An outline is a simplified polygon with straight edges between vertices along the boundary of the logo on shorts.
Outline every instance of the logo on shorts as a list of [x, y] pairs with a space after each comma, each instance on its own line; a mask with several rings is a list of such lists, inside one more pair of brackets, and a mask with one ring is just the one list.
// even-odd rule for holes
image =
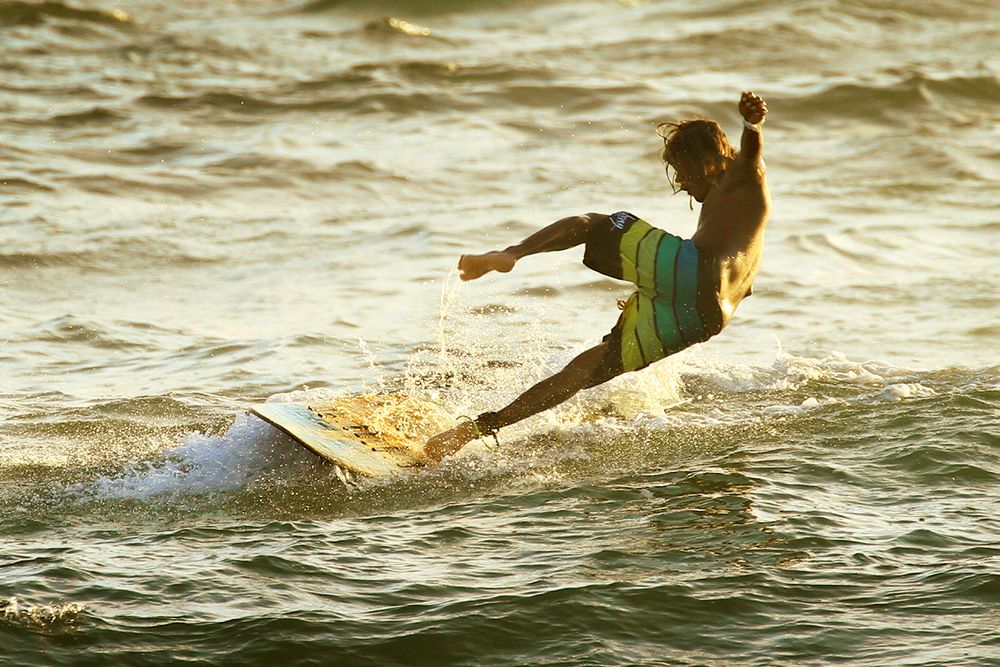
[[613, 226], [619, 230], [623, 230], [626, 223], [638, 219], [633, 215], [625, 211], [620, 211], [611, 215], [610, 218]]

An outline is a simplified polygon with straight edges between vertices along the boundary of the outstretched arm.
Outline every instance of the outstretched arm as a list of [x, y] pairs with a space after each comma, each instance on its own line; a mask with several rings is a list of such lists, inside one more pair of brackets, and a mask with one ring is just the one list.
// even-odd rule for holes
[[746, 169], [756, 169], [761, 159], [763, 143], [762, 132], [762, 125], [768, 113], [766, 102], [760, 97], [751, 92], [747, 91], [742, 94], [739, 104], [739, 110], [744, 120], [744, 128], [741, 139], [741, 146], [738, 160]]
[[463, 255], [459, 261], [460, 277], [464, 280], [473, 280], [491, 271], [507, 272], [511, 270], [516, 262], [526, 256], [539, 253], [563, 250], [582, 244], [586, 241], [592, 221], [605, 217], [595, 212], [561, 219], [526, 238], [522, 241], [503, 250], [474, 255]]

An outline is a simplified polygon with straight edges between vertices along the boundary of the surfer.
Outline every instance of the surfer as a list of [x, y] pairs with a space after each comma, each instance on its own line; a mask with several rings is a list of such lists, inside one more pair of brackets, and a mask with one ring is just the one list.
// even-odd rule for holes
[[600, 343], [576, 356], [563, 370], [533, 386], [500, 411], [484, 413], [428, 440], [423, 451], [430, 460], [438, 461], [475, 439], [562, 403], [583, 389], [593, 387], [624, 373], [637, 370], [719, 333], [728, 323], [741, 300], [750, 294], [759, 268], [770, 202], [762, 153], [762, 126], [768, 111], [763, 98], [745, 91], [737, 105], [744, 125], [738, 153], [715, 121], [698, 119], [660, 125], [656, 131], [665, 143], [661, 155], [673, 192], [685, 191], [702, 205], [696, 232], [691, 239], [682, 239], [657, 228], [625, 210], [610, 215], [591, 213], [563, 218], [504, 250], [461, 256], [458, 266], [462, 280], [474, 280], [492, 271], [509, 272], [522, 257], [585, 245], [583, 263], [597, 272], [635, 284], [637, 289], [626, 302], [618, 302], [622, 312], [611, 332]]

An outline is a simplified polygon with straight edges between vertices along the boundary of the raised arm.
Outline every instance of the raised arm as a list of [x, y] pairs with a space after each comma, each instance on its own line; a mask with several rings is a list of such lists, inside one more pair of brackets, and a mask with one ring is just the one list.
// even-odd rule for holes
[[768, 113], [766, 102], [760, 97], [751, 92], [747, 91], [742, 94], [739, 104], [739, 110], [744, 120], [744, 129], [742, 133], [740, 151], [738, 158], [738, 162], [747, 169], [753, 169], [757, 167], [761, 159], [763, 143], [762, 132], [762, 125]]

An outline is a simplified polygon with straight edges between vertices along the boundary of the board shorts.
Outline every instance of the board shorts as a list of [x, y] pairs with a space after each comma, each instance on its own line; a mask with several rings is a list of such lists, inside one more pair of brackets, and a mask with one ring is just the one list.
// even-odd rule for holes
[[656, 228], [628, 212], [621, 211], [593, 224], [588, 233], [583, 263], [590, 268], [610, 277], [633, 283], [638, 288], [625, 303], [618, 321], [604, 340], [608, 345], [605, 360], [589, 386], [600, 384], [622, 373], [641, 369], [657, 361], [716, 335], [723, 327], [722, 313], [718, 302], [719, 276], [715, 264], [706, 253], [701, 253], [691, 240], [683, 239]]

